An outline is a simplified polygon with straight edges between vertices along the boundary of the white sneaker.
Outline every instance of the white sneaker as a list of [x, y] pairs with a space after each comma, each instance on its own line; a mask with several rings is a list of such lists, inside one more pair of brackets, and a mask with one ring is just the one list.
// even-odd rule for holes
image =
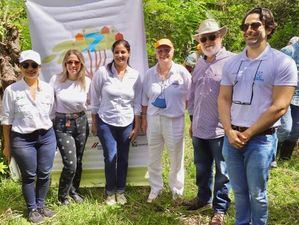
[[183, 196], [182, 195], [177, 193], [173, 193], [172, 196], [173, 201], [178, 204], [181, 204], [183, 201]]
[[183, 195], [176, 193], [172, 193], [172, 200], [174, 200], [174, 201], [183, 199]]
[[152, 203], [156, 198], [157, 200], [158, 195], [159, 197], [160, 192], [159, 191], [157, 192], [151, 191], [148, 197], [147, 201], [148, 203]]
[[116, 199], [118, 204], [123, 205], [127, 203], [127, 200], [124, 194], [125, 193], [117, 193], [116, 195]]
[[115, 205], [117, 203], [115, 197], [114, 193], [113, 195], [108, 195], [105, 201], [106, 204], [110, 206]]

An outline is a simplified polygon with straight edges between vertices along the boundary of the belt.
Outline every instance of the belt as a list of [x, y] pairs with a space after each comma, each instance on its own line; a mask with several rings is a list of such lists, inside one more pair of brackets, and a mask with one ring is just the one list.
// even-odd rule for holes
[[[272, 127], [273, 128], [269, 128], [262, 132], [256, 135], [271, 135], [275, 133], [276, 132], [276, 128]], [[232, 125], [231, 126], [233, 130], [236, 130], [240, 132], [243, 132], [249, 128], [247, 127], [243, 127]]]
[[80, 111], [82, 112], [74, 113], [62, 113], [56, 112], [55, 115], [57, 118], [63, 118], [72, 119], [76, 119], [86, 114], [85, 113], [84, 111]]

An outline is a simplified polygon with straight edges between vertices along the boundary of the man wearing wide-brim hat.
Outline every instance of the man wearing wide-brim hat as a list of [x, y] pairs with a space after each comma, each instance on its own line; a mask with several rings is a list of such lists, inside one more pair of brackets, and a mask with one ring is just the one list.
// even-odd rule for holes
[[[196, 183], [198, 187], [197, 197], [190, 201], [182, 202], [189, 210], [194, 210], [205, 207], [212, 206], [214, 213], [210, 224], [215, 225], [220, 225], [224, 224], [224, 216], [230, 204], [229, 193], [229, 179], [226, 170], [226, 165], [222, 153], [222, 148], [224, 136], [224, 132], [223, 127], [219, 120], [217, 105], [217, 99], [219, 91], [223, 64], [234, 54], [226, 50], [222, 45], [223, 38], [227, 32], [227, 27], [220, 27], [218, 23], [213, 19], [206, 19], [200, 24], [196, 34], [194, 35], [194, 39], [200, 43], [204, 56], [203, 58], [198, 60], [193, 73], [189, 103], [189, 113], [192, 121], [190, 129], [190, 135], [192, 139], [194, 151], [194, 161], [196, 169]], [[213, 165], [214, 161], [216, 172], [213, 179]]]
[[227, 27], [225, 26], [224, 26], [220, 28], [219, 24], [213, 19], [206, 19], [200, 24], [198, 29], [197, 30], [195, 35], [193, 35], [193, 37], [196, 41], [200, 42], [199, 38], [203, 35], [212, 33], [216, 33], [223, 37], [226, 35], [227, 31]]

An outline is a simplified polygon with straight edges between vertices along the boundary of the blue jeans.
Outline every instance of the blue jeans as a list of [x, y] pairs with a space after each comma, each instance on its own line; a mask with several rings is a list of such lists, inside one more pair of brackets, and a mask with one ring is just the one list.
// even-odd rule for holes
[[227, 164], [228, 172], [235, 197], [236, 217], [236, 225], [262, 225], [267, 224], [268, 214], [267, 184], [269, 173], [270, 165], [272, 161], [273, 153], [274, 149], [273, 148], [274, 143], [277, 139], [275, 134], [271, 135], [261, 135], [255, 136], [247, 143], [243, 149], [237, 149], [229, 144], [227, 137], [224, 138], [223, 151], [223, 155]]
[[44, 203], [47, 192], [48, 192], [50, 180], [50, 172], [52, 168], [56, 149], [56, 141], [55, 134], [53, 128], [48, 129], [50, 130], [37, 130], [31, 133], [27, 134], [22, 134], [11, 131], [11, 143], [12, 155], [15, 159], [20, 169], [22, 178], [22, 189], [25, 200], [29, 211], [33, 209], [39, 208], [43, 208], [45, 203]]
[[291, 132], [289, 136], [288, 140], [296, 142], [298, 140], [299, 136], [299, 106], [297, 106], [292, 104], [290, 105], [291, 109], [291, 113], [293, 124], [292, 122], [292, 127]]
[[112, 195], [116, 193], [124, 193], [126, 184], [127, 173], [128, 167], [128, 160], [130, 141], [129, 137], [132, 131], [133, 123], [125, 127], [118, 127], [110, 125], [102, 121], [97, 114], [97, 135], [102, 145], [105, 165], [105, 172], [106, 182], [105, 191], [107, 195]]
[[[192, 139], [194, 151], [194, 161], [196, 168], [196, 183], [198, 187], [198, 192], [197, 196], [199, 202], [204, 203], [213, 203], [213, 208], [215, 212], [221, 212], [225, 213], [230, 205], [229, 193], [230, 187], [229, 180], [226, 167], [226, 164], [222, 155], [223, 137], [215, 139], [211, 139], [207, 140], [194, 137]], [[215, 177], [215, 181], [213, 178], [213, 164], [214, 160], [216, 170]], [[212, 199], [212, 193], [213, 179], [214, 181], [213, 200]]]

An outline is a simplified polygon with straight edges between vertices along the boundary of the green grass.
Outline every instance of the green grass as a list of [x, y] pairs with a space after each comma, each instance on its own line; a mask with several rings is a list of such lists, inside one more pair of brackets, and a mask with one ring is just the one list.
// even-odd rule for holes
[[[171, 192], [167, 186], [160, 199], [153, 204], [147, 204], [146, 199], [149, 191], [149, 187], [133, 187], [129, 186], [127, 190], [128, 204], [124, 206], [119, 206], [109, 207], [104, 204], [104, 188], [82, 188], [81, 190], [85, 200], [83, 204], [73, 204], [69, 206], [60, 206], [57, 202], [57, 187], [52, 187], [48, 194], [47, 201], [48, 206], [55, 210], [58, 214], [53, 218], [48, 220], [43, 224], [63, 225], [86, 224], [129, 225], [133, 224], [140, 225], [170, 225], [181, 224], [185, 225], [198, 224], [202, 225], [209, 224], [209, 220], [212, 215], [212, 210], [208, 209], [203, 211], [199, 211], [189, 212], [180, 206], [174, 204], [171, 200]], [[299, 157], [297, 152], [291, 161], [278, 164], [278, 168], [272, 170], [270, 176], [268, 192], [269, 194], [270, 209], [269, 225], [292, 225], [299, 224]], [[29, 224], [24, 216], [26, 213], [25, 203], [22, 196], [20, 184], [9, 179], [2, 178], [0, 182], [0, 224], [7, 224], [16, 225]], [[188, 123], [187, 121], [186, 134], [185, 165], [186, 170], [185, 189], [184, 197], [191, 198], [195, 196], [197, 191], [197, 187], [194, 183], [195, 177], [195, 168], [193, 164], [193, 152], [190, 138], [187, 135]], [[227, 214], [226, 223], [230, 225], [234, 224], [234, 200], [232, 200], [232, 204]], [[167, 185], [168, 170], [167, 152], [164, 156], [165, 170], [163, 174], [165, 183]]]

